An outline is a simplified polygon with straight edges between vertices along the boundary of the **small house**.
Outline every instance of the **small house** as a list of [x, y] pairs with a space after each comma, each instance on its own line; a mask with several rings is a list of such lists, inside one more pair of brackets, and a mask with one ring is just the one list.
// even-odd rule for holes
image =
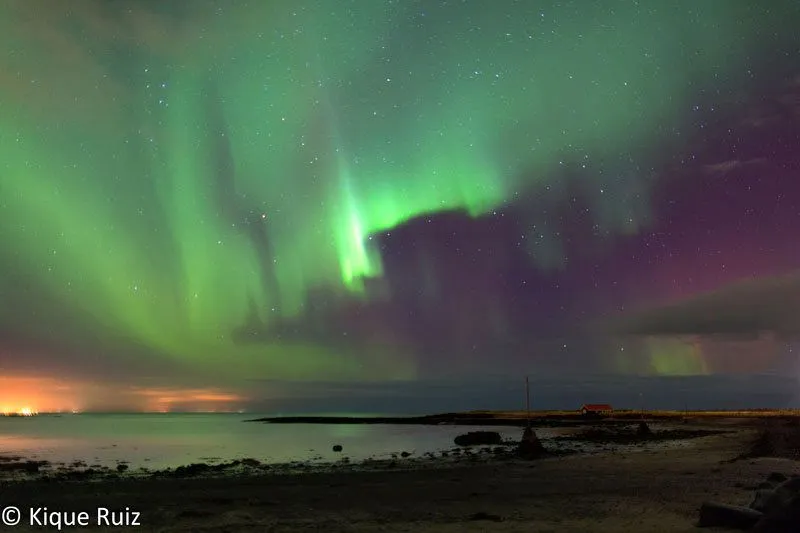
[[607, 416], [612, 414], [613, 410], [611, 404], [583, 404], [580, 409], [580, 413], [584, 416]]

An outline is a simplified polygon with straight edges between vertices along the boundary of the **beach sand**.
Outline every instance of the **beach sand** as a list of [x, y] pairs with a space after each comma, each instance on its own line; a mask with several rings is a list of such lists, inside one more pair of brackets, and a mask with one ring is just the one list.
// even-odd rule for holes
[[[683, 441], [679, 446], [595, 454], [559, 456], [530, 461], [487, 458], [430, 468], [388, 471], [359, 471], [356, 465], [338, 471], [295, 475], [179, 479], [171, 478], [124, 479], [113, 481], [36, 481], [3, 484], [0, 488], [0, 503], [23, 508], [46, 506], [51, 510], [88, 511], [93, 518], [97, 506], [140, 513], [138, 531], [221, 531], [432, 532], [496, 531], [509, 532], [694, 532], [700, 504], [706, 500], [746, 505], [752, 497], [754, 487], [772, 471], [800, 475], [800, 462], [775, 458], [731, 460], [745, 451], [757, 435], [757, 429], [739, 428], [733, 432]], [[13, 531], [43, 531], [41, 527], [24, 527], [25, 521]], [[120, 531], [113, 527], [99, 530]]]

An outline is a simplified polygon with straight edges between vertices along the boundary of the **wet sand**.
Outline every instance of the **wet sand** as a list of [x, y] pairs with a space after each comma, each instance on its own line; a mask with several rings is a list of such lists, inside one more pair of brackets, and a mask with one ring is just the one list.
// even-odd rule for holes
[[[420, 462], [410, 470], [382, 469], [367, 471], [357, 465], [345, 465], [331, 471], [292, 475], [269, 473], [251, 476], [182, 479], [168, 476], [91, 481], [31, 481], [0, 484], [0, 505], [15, 505], [21, 508], [47, 506], [49, 510], [86, 511], [93, 519], [97, 506], [140, 513], [138, 531], [320, 531], [459, 532], [464, 531], [541, 532], [615, 532], [627, 531], [680, 532], [696, 531], [697, 511], [704, 499], [746, 505], [752, 497], [754, 487], [770, 473], [800, 474], [800, 463], [789, 459], [757, 458], [730, 461], [748, 450], [759, 432], [757, 428], [732, 426], [733, 432], [691, 439], [673, 447], [643, 445], [640, 449], [586, 455], [572, 454], [527, 461], [491, 456], [477, 456], [457, 462]], [[42, 527], [23, 527], [26, 520], [13, 531], [42, 531]], [[99, 530], [120, 531], [111, 527]]]

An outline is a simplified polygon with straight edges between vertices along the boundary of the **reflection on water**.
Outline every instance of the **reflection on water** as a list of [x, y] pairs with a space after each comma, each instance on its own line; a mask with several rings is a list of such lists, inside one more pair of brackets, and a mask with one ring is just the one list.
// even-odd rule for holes
[[[406, 451], [418, 454], [451, 448], [456, 435], [479, 428], [497, 431], [505, 438], [518, 440], [521, 429], [505, 427], [481, 428], [462, 426], [383, 425], [356, 424], [352, 425], [270, 424], [243, 422], [260, 415], [247, 414], [77, 414], [58, 416], [47, 415], [28, 418], [0, 417], [0, 456], [20, 456], [30, 459], [69, 463], [77, 460], [111, 467], [124, 460], [133, 467], [162, 468], [192, 463], [250, 457], [269, 463], [312, 460], [331, 461], [346, 456], [353, 460], [360, 460], [368, 457], [387, 458], [393, 453]], [[332, 452], [333, 444], [343, 445], [343, 453]]]

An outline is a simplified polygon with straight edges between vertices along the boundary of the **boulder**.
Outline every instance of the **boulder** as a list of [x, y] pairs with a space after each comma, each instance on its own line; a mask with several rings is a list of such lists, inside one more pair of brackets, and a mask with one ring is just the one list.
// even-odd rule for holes
[[752, 530], [761, 533], [797, 533], [800, 529], [800, 496], [797, 495], [782, 508], [764, 514], [764, 515]]
[[715, 502], [705, 502], [701, 505], [697, 527], [722, 527], [743, 530], [751, 529], [763, 516], [761, 512], [751, 508]]
[[754, 497], [749, 506], [751, 508], [756, 510], [760, 512], [764, 512], [768, 500], [773, 497], [774, 488], [758, 488], [755, 492]]
[[469, 517], [470, 520], [475, 521], [489, 521], [500, 522], [503, 520], [501, 516], [484, 512], [476, 512]]
[[785, 474], [777, 472], [771, 472], [767, 478], [766, 482], [772, 483], [776, 485], [784, 482], [789, 479]]
[[332, 447], [332, 450], [335, 452], [342, 452], [343, 448], [343, 446], [338, 444]]
[[455, 444], [459, 446], [491, 445], [496, 445], [502, 443], [502, 438], [498, 432], [488, 431], [474, 431], [459, 435], [454, 440]]
[[177, 477], [190, 477], [199, 475], [207, 472], [211, 470], [211, 466], [205, 463], [192, 463], [192, 464], [177, 467], [173, 472], [173, 475]]
[[800, 494], [800, 477], [795, 477], [787, 480], [779, 484], [775, 488], [764, 500], [763, 505], [763, 512], [768, 515], [778, 513], [783, 509], [790, 505], [795, 498]]
[[763, 517], [758, 522], [753, 530], [759, 532], [780, 533], [784, 532], [788, 533], [800, 531], [800, 477], [793, 477], [781, 483], [769, 494], [765, 494], [759, 504], [763, 509]]
[[638, 437], [649, 437], [653, 435], [653, 434], [647, 423], [642, 420], [638, 425], [636, 433]]

